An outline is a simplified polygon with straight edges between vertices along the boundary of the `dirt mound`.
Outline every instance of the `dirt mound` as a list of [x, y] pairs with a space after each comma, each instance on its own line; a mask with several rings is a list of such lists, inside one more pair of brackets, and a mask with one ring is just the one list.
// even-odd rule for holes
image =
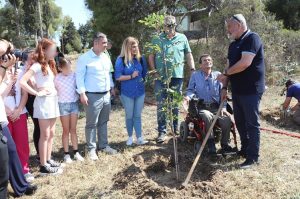
[[296, 131], [299, 127], [298, 125], [294, 123], [291, 116], [284, 118], [282, 118], [280, 112], [281, 112], [279, 107], [274, 107], [276, 108], [266, 108], [261, 111], [261, 118], [265, 120], [271, 124], [277, 127], [282, 128], [289, 130]]
[[175, 168], [173, 158], [172, 156], [173, 150], [172, 142], [168, 142], [168, 146], [160, 149], [145, 151], [131, 158], [132, 164], [124, 170], [115, 175], [113, 180], [114, 182], [113, 190], [120, 190], [125, 197], [135, 196], [135, 198], [188, 198], [222, 198], [220, 187], [219, 183], [215, 182], [216, 177], [219, 179], [224, 174], [223, 171], [204, 162], [199, 163], [192, 178], [193, 179], [188, 186], [182, 188], [181, 184], [190, 168], [194, 159], [192, 152], [188, 146], [179, 145], [178, 151], [179, 155], [180, 181], [178, 182], [175, 177]]

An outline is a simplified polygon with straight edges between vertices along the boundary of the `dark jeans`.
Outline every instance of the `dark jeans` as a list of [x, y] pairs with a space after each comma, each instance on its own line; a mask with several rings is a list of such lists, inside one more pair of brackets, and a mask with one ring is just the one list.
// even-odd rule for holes
[[2, 134], [2, 129], [0, 125], [0, 199], [8, 197], [7, 196], [7, 188], [9, 176], [9, 166], [8, 149], [6, 139]]
[[13, 189], [16, 196], [20, 196], [23, 195], [29, 185], [26, 180], [24, 176], [22, 167], [17, 151], [15, 144], [13, 140], [9, 131], [8, 127], [4, 127], [3, 130], [3, 135], [7, 138], [7, 142], [9, 161], [9, 179], [12, 189]]
[[262, 94], [247, 95], [237, 95], [233, 93], [232, 97], [233, 103], [234, 119], [235, 117], [236, 126], [239, 132], [241, 141], [241, 151], [247, 155], [247, 159], [252, 159], [250, 160], [258, 161], [259, 156], [260, 138], [260, 133], [259, 126], [260, 128], [259, 119], [259, 106]]
[[32, 95], [28, 95], [28, 99], [26, 104], [26, 108], [29, 114], [33, 121], [34, 126], [33, 137], [34, 144], [37, 154], [39, 154], [38, 143], [39, 143], [40, 135], [40, 130], [39, 123], [37, 118], [33, 118], [33, 105], [35, 98], [36, 97]]
[[[157, 116], [158, 130], [159, 134], [166, 133], [166, 127], [167, 129], [166, 123], [167, 117], [166, 110], [167, 90], [167, 85], [162, 82], [163, 81], [157, 80], [155, 82], [155, 92], [157, 104]], [[178, 93], [181, 93], [182, 90], [183, 78], [172, 78], [169, 87], [174, 90]], [[176, 133], [178, 126], [178, 104], [173, 104], [173, 108], [172, 112], [173, 118], [173, 124], [174, 130]], [[171, 102], [173, 101], [171, 97], [170, 98]]]

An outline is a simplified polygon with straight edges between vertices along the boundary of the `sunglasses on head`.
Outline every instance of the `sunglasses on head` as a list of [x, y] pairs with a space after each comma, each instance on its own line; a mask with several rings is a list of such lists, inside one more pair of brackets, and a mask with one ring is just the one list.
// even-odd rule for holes
[[237, 19], [239, 18], [234, 15], [231, 17], [238, 22], [241, 23], [240, 19]]

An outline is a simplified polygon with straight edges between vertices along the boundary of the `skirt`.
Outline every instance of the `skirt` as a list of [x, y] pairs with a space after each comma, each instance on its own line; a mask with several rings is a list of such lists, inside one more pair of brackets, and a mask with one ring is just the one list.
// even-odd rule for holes
[[43, 119], [49, 119], [56, 118], [60, 116], [59, 112], [58, 97], [56, 96], [40, 96], [42, 97], [36, 96], [33, 106], [33, 116], [34, 118]]

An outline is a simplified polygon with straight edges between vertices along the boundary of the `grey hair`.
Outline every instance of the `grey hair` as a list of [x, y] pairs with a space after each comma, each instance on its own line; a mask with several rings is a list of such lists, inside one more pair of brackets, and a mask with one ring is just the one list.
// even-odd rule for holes
[[176, 24], [176, 18], [175, 17], [171, 15], [166, 15], [168, 16], [165, 16], [164, 20], [164, 24], [168, 25], [171, 24]]
[[230, 19], [230, 21], [234, 21], [239, 23], [243, 25], [242, 26], [246, 29], [247, 29], [247, 25], [245, 17], [241, 14], [237, 14], [233, 15]]

